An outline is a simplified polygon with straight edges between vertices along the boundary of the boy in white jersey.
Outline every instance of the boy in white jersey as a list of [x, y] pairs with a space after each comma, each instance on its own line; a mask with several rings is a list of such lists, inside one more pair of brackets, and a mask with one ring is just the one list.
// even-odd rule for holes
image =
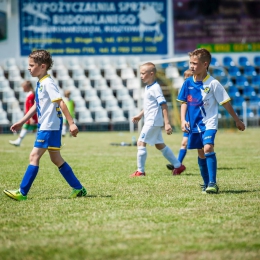
[[216, 179], [217, 169], [217, 162], [216, 155], [214, 151], [214, 141], [218, 126], [218, 104], [223, 105], [223, 106], [235, 120], [237, 128], [243, 132], [245, 129], [245, 125], [239, 118], [235, 112], [230, 102], [230, 98], [222, 85], [207, 73], [209, 65], [211, 61], [211, 54], [205, 49], [197, 49], [190, 53], [190, 68], [193, 73], [193, 77], [188, 78], [184, 83], [178, 96], [177, 100], [181, 102], [181, 121], [182, 131], [189, 132], [188, 149], [198, 149], [198, 163], [204, 183], [202, 186], [202, 193], [218, 193], [219, 188], [218, 188]]
[[137, 115], [132, 118], [133, 123], [138, 123], [140, 119], [144, 116], [144, 125], [139, 136], [137, 144], [138, 148], [137, 157], [137, 165], [138, 169], [130, 177], [145, 176], [145, 164], [147, 156], [146, 144], [155, 145], [156, 148], [161, 151], [164, 157], [174, 166], [173, 171], [173, 175], [179, 175], [185, 170], [185, 166], [181, 164], [175, 156], [170, 148], [164, 144], [162, 133], [162, 126], [164, 125], [165, 130], [168, 135], [172, 134], [172, 128], [169, 122], [167, 106], [166, 101], [163, 95], [160, 85], [155, 81], [156, 75], [156, 69], [153, 63], [148, 62], [144, 64], [140, 67], [140, 73], [143, 83], [147, 84], [145, 88], [144, 97], [144, 107], [142, 111]]
[[74, 174], [70, 166], [65, 162], [60, 153], [61, 141], [62, 119], [62, 111], [69, 123], [71, 135], [76, 137], [78, 133], [78, 129], [73, 120], [68, 110], [66, 105], [62, 99], [58, 88], [53, 80], [46, 72], [51, 69], [53, 62], [50, 53], [44, 50], [35, 50], [29, 56], [29, 65], [28, 69], [33, 77], [38, 77], [39, 81], [37, 83], [35, 102], [26, 115], [19, 121], [11, 126], [11, 131], [16, 132], [29, 119], [37, 112], [38, 116], [38, 131], [34, 147], [30, 153], [29, 164], [22, 180], [19, 190], [4, 190], [4, 193], [11, 198], [19, 201], [27, 199], [27, 195], [38, 172], [40, 159], [47, 149], [48, 151], [52, 162], [58, 167], [60, 172], [68, 183], [73, 188], [69, 198], [73, 198], [77, 197], [86, 196], [87, 192], [85, 188], [81, 184]]

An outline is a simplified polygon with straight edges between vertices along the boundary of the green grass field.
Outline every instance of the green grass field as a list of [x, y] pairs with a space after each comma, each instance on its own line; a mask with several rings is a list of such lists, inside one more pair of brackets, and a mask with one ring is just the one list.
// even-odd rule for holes
[[[193, 150], [188, 151], [184, 163], [188, 169], [180, 176], [172, 176], [165, 166], [167, 162], [161, 154], [154, 147], [148, 146], [148, 156], [146, 166], [147, 177], [129, 178], [130, 174], [136, 170], [136, 147], [110, 146], [111, 142], [131, 142], [132, 134], [127, 132], [99, 133], [80, 133], [77, 138], [63, 137], [64, 148], [62, 150], [63, 157], [73, 168], [77, 176], [88, 191], [88, 197], [70, 200], [67, 198], [71, 190], [60, 174], [58, 169], [51, 163], [47, 152], [42, 158], [38, 175], [28, 195], [28, 201], [18, 202], [10, 199], [1, 192], [5, 189], [14, 189], [18, 188], [28, 163], [29, 154], [33, 146], [34, 136], [28, 135], [20, 147], [12, 147], [7, 141], [16, 137], [10, 135], [0, 135], [0, 179], [0, 203], [1, 207], [0, 230], [0, 259], [26, 259], [30, 260], [41, 259], [93, 259], [97, 260], [118, 259], [126, 260], [141, 259], [154, 260], [169, 259], [242, 259], [260, 259], [260, 180], [259, 176], [260, 148], [260, 129], [248, 129], [244, 132], [233, 130], [218, 130], [215, 149], [218, 160], [218, 183], [220, 187], [220, 193], [216, 195], [202, 194], [199, 186], [201, 179], [197, 164], [197, 152]], [[177, 156], [182, 136], [181, 132], [168, 136], [164, 135], [165, 143], [170, 146]]]

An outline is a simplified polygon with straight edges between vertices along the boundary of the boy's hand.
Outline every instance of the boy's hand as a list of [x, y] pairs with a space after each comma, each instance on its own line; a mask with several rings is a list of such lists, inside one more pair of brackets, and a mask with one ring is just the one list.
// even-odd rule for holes
[[23, 123], [16, 122], [18, 123], [13, 124], [10, 128], [11, 131], [15, 133], [16, 132], [22, 127]]
[[140, 115], [136, 115], [138, 116], [134, 116], [132, 119], [133, 124], [134, 123], [138, 123], [140, 121], [141, 117]]
[[185, 121], [184, 120], [181, 124], [181, 128], [183, 132], [189, 133], [190, 126], [189, 122]]
[[236, 126], [240, 131], [244, 131], [245, 130], [245, 126], [243, 122], [242, 121], [238, 121], [236, 122]]
[[76, 127], [75, 123], [74, 123], [70, 125], [70, 132], [73, 137], [76, 137], [79, 131], [77, 125]]
[[165, 124], [165, 130], [167, 134], [167, 135], [171, 135], [172, 133], [172, 128], [170, 124]]

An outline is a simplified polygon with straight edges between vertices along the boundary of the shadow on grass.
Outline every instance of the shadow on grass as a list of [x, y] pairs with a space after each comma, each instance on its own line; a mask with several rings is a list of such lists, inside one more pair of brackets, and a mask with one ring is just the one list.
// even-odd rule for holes
[[245, 167], [219, 167], [216, 169], [221, 170], [243, 170], [247, 168]]
[[259, 192], [259, 190], [224, 190], [223, 192], [223, 189], [220, 193], [232, 194], [236, 194], [247, 193]]

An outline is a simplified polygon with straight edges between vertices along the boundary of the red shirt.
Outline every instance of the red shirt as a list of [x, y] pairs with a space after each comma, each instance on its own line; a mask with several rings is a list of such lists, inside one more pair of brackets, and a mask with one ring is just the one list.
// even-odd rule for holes
[[[31, 91], [30, 91], [27, 96], [24, 104], [24, 114], [26, 114], [34, 104], [35, 96], [35, 94]], [[33, 124], [37, 124], [38, 122], [37, 113], [35, 113], [35, 115], [31, 118], [36, 122]], [[29, 119], [26, 123], [26, 124], [30, 124], [30, 120]]]

